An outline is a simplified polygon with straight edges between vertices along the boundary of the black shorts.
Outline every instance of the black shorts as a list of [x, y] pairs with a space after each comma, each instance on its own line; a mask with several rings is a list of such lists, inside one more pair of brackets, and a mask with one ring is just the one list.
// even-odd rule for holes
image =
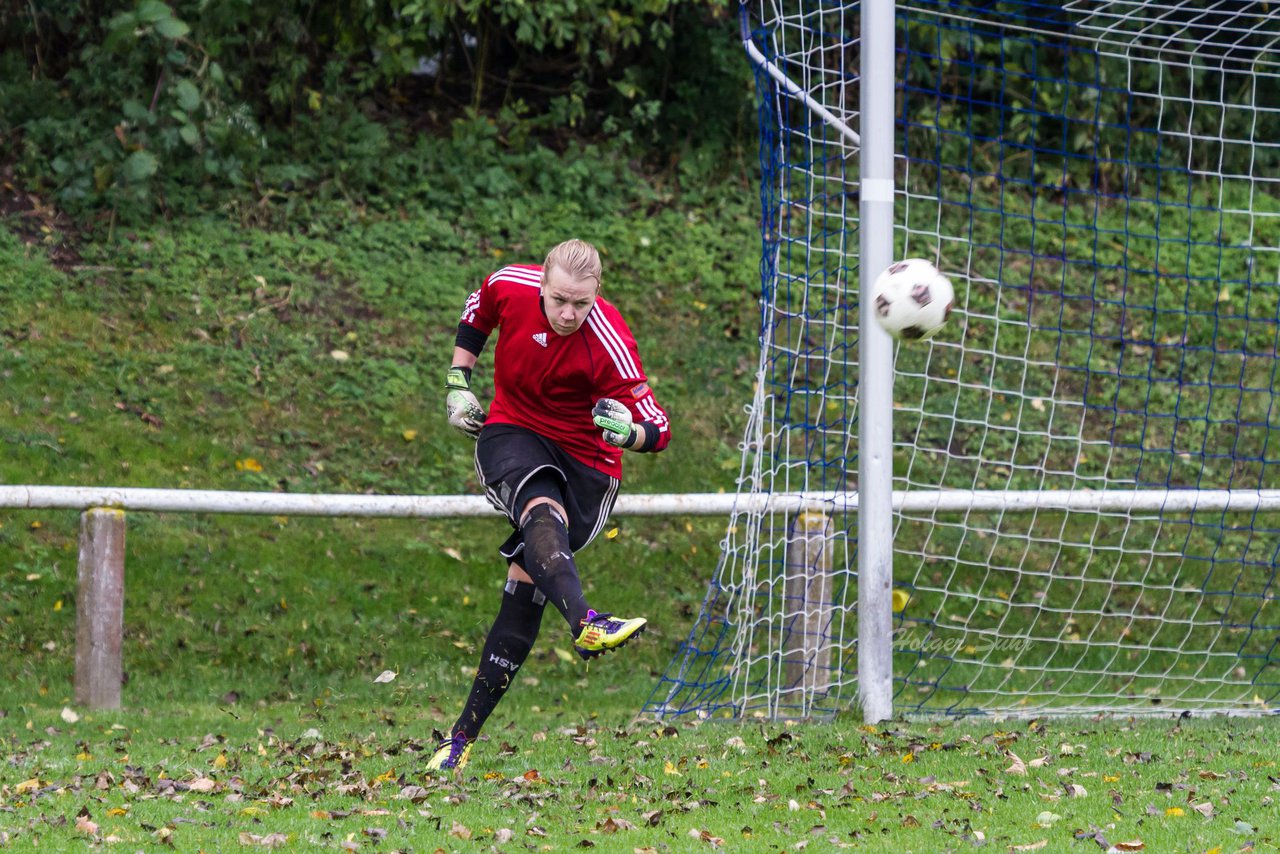
[[490, 503], [505, 514], [515, 530], [499, 550], [504, 557], [522, 566], [523, 541], [519, 527], [519, 518], [525, 504], [532, 498], [543, 496], [555, 499], [567, 512], [570, 548], [576, 552], [589, 544], [605, 526], [617, 498], [618, 480], [575, 459], [552, 441], [528, 429], [514, 425], [496, 424], [483, 428], [476, 446], [475, 459], [476, 469]]

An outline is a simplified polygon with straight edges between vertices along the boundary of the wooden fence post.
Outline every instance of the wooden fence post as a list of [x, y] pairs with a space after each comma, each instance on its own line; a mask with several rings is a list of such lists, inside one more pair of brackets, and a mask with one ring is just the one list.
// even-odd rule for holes
[[123, 673], [122, 652], [126, 520], [123, 509], [91, 508], [81, 514], [79, 545], [74, 688], [76, 702], [89, 708], [110, 709], [120, 708]]
[[817, 696], [830, 690], [831, 677], [833, 594], [831, 520], [824, 512], [810, 510], [798, 513], [792, 521], [787, 542], [784, 593], [787, 611], [786, 624], [788, 630], [784, 651], [782, 699], [798, 700], [807, 707]]

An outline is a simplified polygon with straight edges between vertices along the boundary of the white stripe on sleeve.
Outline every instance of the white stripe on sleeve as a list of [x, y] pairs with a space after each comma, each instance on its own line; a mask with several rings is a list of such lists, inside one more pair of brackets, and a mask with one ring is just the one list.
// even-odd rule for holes
[[609, 322], [603, 317], [603, 313], [593, 310], [588, 316], [588, 324], [595, 333], [609, 354], [615, 366], [622, 378], [627, 380], [640, 379], [642, 375], [632, 356], [621, 337]]
[[495, 273], [491, 278], [491, 282], [499, 279], [529, 286], [541, 287], [541, 275], [539, 271], [512, 266], [508, 266]]

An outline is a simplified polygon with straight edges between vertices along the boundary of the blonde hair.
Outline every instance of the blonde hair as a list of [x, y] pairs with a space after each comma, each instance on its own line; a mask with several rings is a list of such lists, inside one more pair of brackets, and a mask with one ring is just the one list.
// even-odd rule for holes
[[576, 281], [595, 280], [599, 289], [601, 281], [602, 266], [597, 249], [591, 244], [578, 239], [569, 239], [553, 247], [547, 255], [543, 265], [543, 285], [549, 272], [553, 267], [558, 267], [568, 274]]

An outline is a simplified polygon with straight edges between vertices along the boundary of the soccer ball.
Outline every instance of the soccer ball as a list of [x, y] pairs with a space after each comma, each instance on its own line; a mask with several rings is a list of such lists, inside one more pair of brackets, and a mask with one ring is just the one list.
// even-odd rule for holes
[[954, 291], [949, 279], [930, 262], [920, 258], [911, 258], [894, 263], [884, 270], [873, 283], [871, 296], [875, 317], [881, 327], [896, 340], [924, 340], [932, 337], [943, 327], [954, 305]]

